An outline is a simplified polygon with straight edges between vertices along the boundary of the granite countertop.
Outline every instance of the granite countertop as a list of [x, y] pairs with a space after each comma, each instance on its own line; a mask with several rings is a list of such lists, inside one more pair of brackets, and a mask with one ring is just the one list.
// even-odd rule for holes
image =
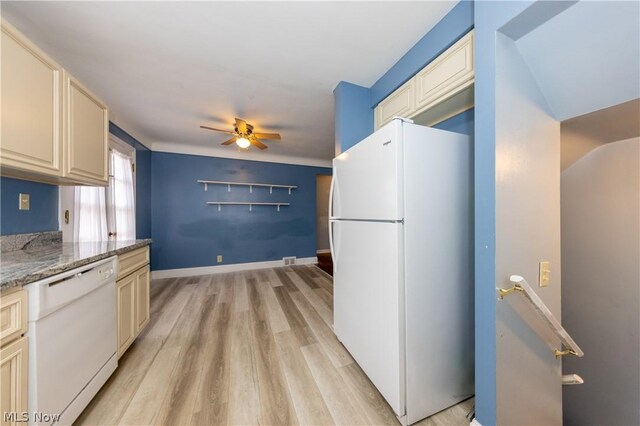
[[151, 244], [150, 238], [141, 240], [68, 243], [53, 241], [43, 244], [36, 244], [15, 251], [2, 252], [0, 258], [0, 292], [10, 288], [22, 286], [93, 262], [130, 251]]

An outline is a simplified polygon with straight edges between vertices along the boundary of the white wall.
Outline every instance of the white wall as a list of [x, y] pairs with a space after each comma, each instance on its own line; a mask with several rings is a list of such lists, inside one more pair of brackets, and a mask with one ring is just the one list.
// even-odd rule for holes
[[317, 250], [329, 250], [328, 221], [328, 206], [331, 181], [331, 176], [325, 175], [317, 175], [317, 196], [316, 201], [317, 211], [316, 215], [317, 225]]
[[[509, 276], [513, 274], [523, 275], [556, 317], [560, 318], [560, 125], [552, 116], [544, 97], [516, 45], [510, 38], [498, 33], [496, 45], [496, 286], [509, 287]], [[496, 423], [502, 425], [558, 425], [562, 423], [562, 397], [560, 360], [556, 360], [551, 350], [523, 317], [528, 307], [517, 294], [496, 303]], [[544, 288], [537, 287], [538, 263], [543, 260], [551, 261], [551, 284]]]
[[566, 358], [563, 368], [565, 374], [579, 373], [585, 381], [584, 385], [564, 387], [564, 419], [566, 425], [640, 425], [640, 137], [601, 146], [580, 159], [562, 173], [562, 275], [563, 323], [586, 354], [583, 359]]

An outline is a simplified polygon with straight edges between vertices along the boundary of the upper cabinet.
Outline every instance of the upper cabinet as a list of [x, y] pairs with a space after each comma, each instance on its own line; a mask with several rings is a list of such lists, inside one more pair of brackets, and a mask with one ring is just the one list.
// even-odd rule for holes
[[375, 123], [376, 129], [388, 123], [395, 116], [401, 116], [409, 118], [421, 117], [420, 124], [431, 125], [444, 120], [473, 106], [474, 60], [474, 34], [472, 30], [435, 59], [402, 86], [378, 104], [375, 110]]
[[0, 117], [1, 140], [0, 151], [0, 169], [1, 175], [56, 184], [81, 185], [107, 185], [108, 113], [107, 107], [79, 82], [12, 26], [3, 20], [2, 26]]
[[61, 176], [61, 140], [62, 68], [3, 21], [1, 37], [1, 101], [0, 115], [1, 125], [1, 141], [0, 150], [2, 167], [54, 176]]
[[64, 119], [64, 177], [77, 181], [98, 185], [106, 184], [108, 178], [107, 174], [108, 162], [108, 110], [106, 106], [77, 80], [72, 76], [64, 72]]
[[376, 129], [389, 122], [396, 116], [401, 116], [408, 117], [415, 109], [415, 92], [414, 79], [411, 79], [381, 102], [376, 108], [374, 117]]

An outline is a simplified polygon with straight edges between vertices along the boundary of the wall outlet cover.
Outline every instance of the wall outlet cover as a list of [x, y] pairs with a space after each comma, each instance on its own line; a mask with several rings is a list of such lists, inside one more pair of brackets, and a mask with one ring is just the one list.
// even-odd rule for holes
[[541, 287], [545, 287], [549, 285], [550, 283], [550, 266], [549, 261], [541, 261], [539, 264], [539, 286]]
[[20, 193], [19, 196], [19, 210], [30, 210], [30, 194]]
[[217, 255], [217, 259], [216, 257], [217, 263], [222, 263], [223, 259], [223, 256], [221, 255]]
[[283, 257], [283, 262], [285, 266], [292, 265], [296, 264], [296, 257], [294, 256], [292, 257]]

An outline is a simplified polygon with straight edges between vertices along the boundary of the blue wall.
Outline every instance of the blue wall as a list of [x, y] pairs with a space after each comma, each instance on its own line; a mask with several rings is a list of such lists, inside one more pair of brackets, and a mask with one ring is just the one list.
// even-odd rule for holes
[[[495, 176], [496, 105], [495, 101], [496, 83], [496, 34], [499, 29], [532, 4], [529, 0], [515, 2], [477, 2], [474, 13], [475, 31], [475, 140], [474, 178], [475, 182], [475, 304], [476, 415], [480, 424], [487, 426], [496, 425], [496, 359], [495, 252], [496, 244], [495, 205], [496, 199]], [[513, 380], [519, 380], [515, 375]]]
[[151, 152], [148, 148], [112, 122], [109, 122], [109, 132], [132, 146], [136, 149], [136, 238], [151, 238]]
[[421, 39], [370, 88], [371, 107], [375, 106], [433, 60], [440, 54], [473, 28], [474, 22], [474, 1], [464, 0], [457, 5]]
[[[158, 270], [209, 266], [216, 265], [216, 255], [222, 255], [224, 264], [279, 260], [285, 256], [309, 257], [316, 256], [316, 174], [331, 174], [331, 169], [180, 154], [152, 152], [152, 232], [154, 243], [152, 247], [152, 270]], [[298, 185], [291, 195], [284, 189], [275, 189], [271, 195], [268, 188], [254, 188], [252, 194], [247, 187], [233, 187], [229, 193], [226, 186], [210, 185], [207, 193], [196, 180], [213, 180]], [[291, 206], [283, 207], [279, 213], [273, 206], [254, 206], [253, 211], [249, 212], [248, 206], [223, 206], [220, 212], [216, 206], [205, 205], [205, 201], [225, 201], [290, 202]]]
[[335, 133], [336, 155], [345, 151], [372, 133], [374, 128], [374, 117], [370, 99], [370, 89], [343, 81], [334, 89], [335, 109]]
[[[58, 215], [58, 186], [3, 177], [0, 181], [0, 234], [5, 235], [49, 231], [59, 230]], [[18, 209], [18, 193], [28, 193], [30, 197], [30, 210], [22, 211]]]
[[[374, 107], [385, 98], [473, 28], [474, 22], [474, 2], [469, 0], [463, 0], [450, 11], [441, 21], [424, 36], [370, 88], [360, 86], [342, 81], [334, 90], [335, 110], [335, 132], [336, 154], [345, 151], [373, 132], [374, 126]], [[457, 120], [469, 122], [466, 117]], [[460, 132], [469, 134], [466, 130]]]

